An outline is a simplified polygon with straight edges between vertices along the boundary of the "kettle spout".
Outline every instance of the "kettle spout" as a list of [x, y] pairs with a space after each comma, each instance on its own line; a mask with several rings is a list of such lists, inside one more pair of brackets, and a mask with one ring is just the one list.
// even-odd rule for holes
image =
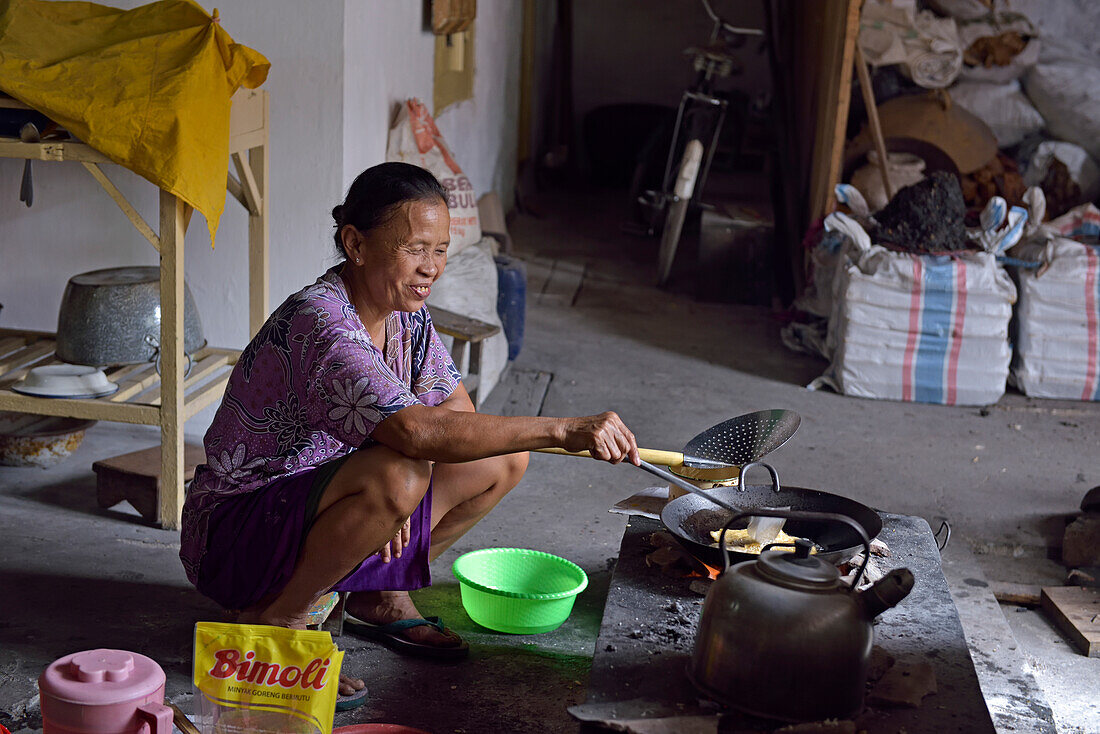
[[873, 619], [886, 610], [895, 606], [903, 600], [912, 590], [914, 583], [914, 576], [906, 567], [892, 570], [859, 595], [867, 619]]

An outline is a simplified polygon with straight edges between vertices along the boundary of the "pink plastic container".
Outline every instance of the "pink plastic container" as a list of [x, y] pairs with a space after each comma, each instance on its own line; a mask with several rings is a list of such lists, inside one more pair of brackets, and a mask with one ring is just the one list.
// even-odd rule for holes
[[53, 662], [39, 678], [39, 685], [44, 734], [173, 734], [173, 711], [163, 704], [166, 677], [159, 665], [146, 656], [122, 650], [96, 649], [65, 656]]

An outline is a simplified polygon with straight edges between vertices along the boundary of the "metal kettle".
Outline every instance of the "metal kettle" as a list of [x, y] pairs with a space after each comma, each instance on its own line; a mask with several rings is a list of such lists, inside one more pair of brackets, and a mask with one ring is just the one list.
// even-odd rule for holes
[[915, 582], [909, 569], [895, 569], [864, 591], [855, 591], [870, 556], [870, 543], [865, 531], [850, 518], [840, 514], [759, 509], [735, 515], [725, 526], [726, 531], [737, 520], [753, 516], [781, 517], [793, 520], [836, 521], [856, 528], [864, 544], [864, 562], [850, 585], [842, 582], [838, 568], [811, 555], [812, 542], [799, 540], [793, 553], [765, 548], [758, 559], [729, 567], [711, 586], [706, 598], [687, 674], [697, 688], [715, 700], [754, 715], [787, 721], [809, 721], [854, 717], [862, 708], [873, 638], [873, 619], [905, 598]]

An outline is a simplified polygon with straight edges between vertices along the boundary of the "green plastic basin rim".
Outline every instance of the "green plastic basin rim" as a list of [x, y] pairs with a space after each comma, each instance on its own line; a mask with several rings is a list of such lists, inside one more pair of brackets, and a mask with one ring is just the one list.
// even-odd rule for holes
[[[529, 549], [515, 548], [489, 548], [469, 552], [456, 559], [452, 566], [452, 571], [461, 583], [479, 591], [493, 595], [512, 598], [544, 601], [568, 598], [576, 595], [583, 591], [588, 585], [588, 578], [583, 569], [571, 561], [549, 553]], [[471, 557], [501, 553], [512, 555], [527, 555], [551, 559], [578, 572], [581, 578], [580, 583], [573, 589], [560, 592], [548, 593], [530, 593], [506, 591], [484, 585], [470, 579], [460, 571], [459, 566], [463, 560]]]

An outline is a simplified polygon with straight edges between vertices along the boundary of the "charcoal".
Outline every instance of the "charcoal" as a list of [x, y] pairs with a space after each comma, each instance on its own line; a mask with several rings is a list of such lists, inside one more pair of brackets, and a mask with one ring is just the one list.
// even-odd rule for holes
[[880, 225], [875, 235], [877, 241], [915, 252], [940, 252], [966, 249], [968, 245], [964, 220], [966, 212], [962, 191], [957, 178], [949, 173], [937, 171], [918, 183], [899, 189], [886, 207], [874, 216]]

